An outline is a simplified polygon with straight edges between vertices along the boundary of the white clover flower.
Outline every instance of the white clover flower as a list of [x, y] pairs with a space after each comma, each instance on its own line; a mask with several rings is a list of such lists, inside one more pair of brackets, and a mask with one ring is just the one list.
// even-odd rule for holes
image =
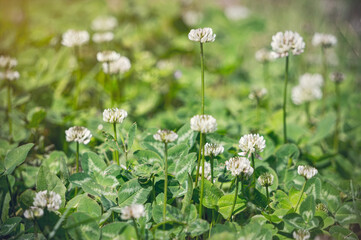
[[101, 51], [103, 52], [98, 52], [97, 55], [97, 61], [102, 62], [111, 62], [116, 61], [120, 58], [120, 54], [114, 51]]
[[246, 177], [248, 177], [252, 175], [254, 171], [255, 170], [251, 167], [250, 162], [247, 158], [243, 157], [237, 157], [239, 156], [231, 158], [227, 161], [226, 162], [226, 169], [230, 171], [233, 176], [238, 176], [242, 174]]
[[93, 20], [91, 26], [94, 31], [110, 31], [114, 29], [117, 25], [117, 20], [115, 17], [109, 16], [100, 16]]
[[106, 32], [102, 33], [94, 33], [92, 37], [93, 42], [98, 43], [109, 42], [113, 40], [114, 38], [114, 34], [111, 32]]
[[122, 123], [124, 120], [128, 115], [126, 111], [122, 109], [114, 108], [108, 108], [110, 109], [105, 109], [103, 112], [103, 121], [110, 123]]
[[86, 31], [85, 30], [81, 31], [70, 29], [63, 34], [62, 39], [62, 45], [69, 47], [79, 46], [83, 45], [89, 41], [89, 33]]
[[298, 167], [298, 174], [306, 178], [307, 179], [309, 179], [316, 175], [318, 172], [316, 168], [309, 166], [305, 166], [301, 165], [299, 166]]
[[24, 211], [24, 217], [28, 219], [34, 219], [35, 217], [39, 217], [43, 216], [44, 212], [42, 208], [32, 206], [28, 209]]
[[104, 62], [102, 66], [103, 67], [103, 71], [108, 74], [115, 74], [122, 73], [120, 74], [127, 72], [131, 67], [131, 65], [130, 60], [126, 57], [122, 56], [117, 60], [109, 63]]
[[185, 12], [182, 15], [182, 19], [185, 24], [189, 26], [194, 26], [199, 24], [203, 16], [201, 12], [199, 12], [190, 10]]
[[134, 218], [134, 219], [138, 219], [143, 216], [145, 216], [145, 209], [143, 205], [141, 204], [132, 204], [134, 205], [127, 206], [121, 209], [121, 218], [124, 220], [128, 220]]
[[20, 75], [18, 71], [8, 70], [4, 71], [6, 72], [0, 72], [0, 79], [5, 79], [11, 81], [13, 81], [19, 79]]
[[197, 29], [193, 29], [189, 32], [188, 36], [189, 40], [203, 43], [210, 42], [214, 42], [215, 40], [216, 34], [213, 34], [213, 32], [212, 28], [199, 28]]
[[205, 147], [204, 155], [207, 156], [214, 156], [212, 157], [218, 156], [218, 155], [223, 153], [224, 149], [224, 147], [222, 145], [210, 143], [206, 143], [204, 147]]
[[260, 134], [249, 134], [242, 136], [239, 141], [239, 147], [242, 151], [244, 153], [240, 155], [246, 155], [248, 152], [249, 156], [251, 153], [259, 152], [262, 152], [266, 146], [264, 137], [259, 135]]
[[252, 100], [256, 99], [259, 100], [266, 96], [268, 92], [266, 88], [259, 88], [261, 89], [256, 89], [252, 90], [248, 97], [250, 97], [248, 98]]
[[301, 86], [308, 87], [312, 86], [317, 87], [322, 87], [324, 80], [323, 82], [323, 78], [321, 74], [314, 74], [306, 73], [302, 75], [301, 75], [299, 79], [299, 82]]
[[59, 210], [60, 206], [62, 201], [60, 195], [52, 191], [48, 192], [47, 190], [43, 191], [38, 192], [34, 198], [34, 200], [33, 205], [36, 207], [43, 208], [47, 207], [49, 211], [55, 211]]
[[[211, 181], [211, 167], [210, 163], [206, 162], [204, 162], [204, 178], [205, 178], [210, 181]], [[199, 167], [199, 173], [201, 177], [202, 174], [202, 166]]]
[[44, 208], [47, 206], [47, 190], [43, 191], [41, 191], [35, 194], [37, 195], [34, 197], [33, 205], [37, 207]]
[[10, 56], [5, 56], [1, 55], [0, 58], [0, 67], [3, 68], [10, 69], [16, 66], [17, 66], [17, 60], [14, 58], [8, 57]]
[[288, 55], [290, 51], [293, 55], [298, 55], [302, 53], [303, 53], [305, 46], [305, 42], [304, 42], [302, 37], [296, 32], [288, 31], [283, 32], [285, 33], [281, 32], [276, 33], [276, 35], [272, 36], [272, 39], [271, 46], [277, 58], [289, 56]]
[[250, 10], [247, 8], [243, 6], [239, 5], [232, 5], [227, 7], [226, 7], [224, 11], [225, 15], [228, 19], [232, 21], [236, 21], [247, 18], [250, 14]]
[[330, 78], [332, 82], [339, 83], [343, 82], [345, 78], [345, 75], [343, 73], [339, 72], [333, 72], [332, 74], [331, 72]]
[[310, 232], [306, 230], [300, 229], [298, 230], [293, 232], [293, 238], [296, 240], [306, 240], [310, 238]]
[[255, 53], [255, 57], [258, 62], [264, 63], [272, 61], [276, 59], [277, 58], [277, 54], [264, 48], [262, 48]]
[[322, 91], [319, 87], [311, 86], [306, 87], [301, 85], [299, 85], [294, 87], [293, 87], [291, 96], [292, 100], [295, 105], [299, 105], [304, 103], [306, 102], [310, 102], [314, 100], [321, 99], [322, 97]]
[[74, 141], [75, 142], [86, 144], [88, 144], [89, 143], [92, 136], [92, 135], [89, 129], [86, 128], [81, 126], [74, 126], [65, 131], [66, 135], [66, 141], [70, 142]]
[[210, 115], [196, 115], [192, 117], [190, 121], [191, 128], [193, 131], [197, 131], [203, 133], [211, 133], [216, 131], [217, 129], [217, 123], [215, 118]]
[[334, 35], [321, 33], [315, 33], [312, 39], [312, 45], [315, 46], [321, 46], [325, 48], [327, 48], [335, 46], [337, 43], [337, 39]]
[[166, 143], [174, 142], [178, 137], [178, 136], [174, 131], [168, 130], [158, 130], [156, 134], [153, 135], [153, 137], [155, 140], [160, 141]]
[[259, 175], [258, 182], [259, 184], [264, 187], [267, 187], [272, 185], [274, 180], [274, 176], [271, 174], [267, 172], [268, 173], [263, 173], [260, 177]]

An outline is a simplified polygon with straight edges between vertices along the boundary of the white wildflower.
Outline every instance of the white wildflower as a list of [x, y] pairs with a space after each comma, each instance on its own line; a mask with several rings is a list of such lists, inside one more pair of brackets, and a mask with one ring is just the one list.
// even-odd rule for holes
[[88, 144], [89, 143], [92, 136], [92, 135], [89, 129], [86, 128], [81, 126], [74, 126], [65, 131], [66, 135], [66, 141], [70, 142], [74, 141], [75, 142], [86, 144]]
[[43, 216], [44, 212], [42, 208], [31, 206], [30, 208], [24, 211], [24, 217], [28, 219], [34, 219], [35, 217], [39, 217]]
[[[211, 167], [210, 163], [206, 162], [204, 162], [204, 178], [205, 178], [210, 181], [211, 181]], [[199, 167], [199, 173], [201, 177], [202, 174], [202, 166]]]
[[291, 95], [293, 103], [297, 105], [304, 104], [302, 103], [308, 102], [322, 98], [322, 91], [319, 87], [315, 87], [309, 86], [307, 87], [300, 85], [296, 86], [292, 89], [292, 95]]
[[124, 120], [128, 115], [126, 111], [122, 109], [114, 108], [108, 108], [110, 109], [105, 109], [103, 112], [103, 121], [110, 123], [122, 123]]
[[321, 46], [325, 48], [332, 47], [336, 45], [337, 43], [337, 39], [334, 35], [321, 33], [315, 33], [312, 39], [312, 45], [315, 46]]
[[192, 117], [190, 121], [191, 128], [193, 131], [197, 131], [203, 133], [211, 133], [216, 131], [217, 129], [217, 123], [215, 118], [210, 115], [196, 115]]
[[258, 152], [262, 152], [266, 146], [264, 137], [259, 135], [260, 134], [249, 134], [242, 136], [239, 141], [239, 148], [242, 150], [243, 154], [244, 155], [253, 153]]
[[19, 79], [20, 75], [18, 71], [8, 70], [4, 71], [6, 72], [0, 72], [0, 79], [5, 79], [11, 81], [13, 81]]
[[293, 232], [293, 238], [296, 240], [305, 240], [310, 239], [310, 232], [306, 230], [300, 229], [298, 230]]
[[314, 74], [306, 73], [302, 75], [301, 75], [299, 79], [300, 86], [301, 85], [305, 87], [309, 87], [311, 86], [318, 87], [322, 87], [324, 80], [323, 82], [323, 78], [321, 74]]
[[109, 16], [100, 16], [93, 20], [91, 26], [94, 31], [110, 31], [114, 29], [117, 25], [117, 20], [115, 17]]
[[254, 169], [251, 167], [250, 162], [247, 158], [243, 157], [237, 157], [239, 156], [231, 158], [227, 161], [226, 162], [226, 169], [230, 171], [233, 176], [238, 176], [242, 174], [246, 177], [252, 176]]
[[345, 75], [343, 73], [339, 72], [333, 72], [332, 74], [331, 72], [330, 78], [332, 82], [339, 83], [343, 82], [345, 78]]
[[102, 33], [94, 33], [92, 37], [93, 42], [98, 43], [109, 42], [113, 40], [114, 38], [114, 34], [111, 32], [106, 32]]
[[260, 177], [259, 175], [258, 182], [259, 184], [264, 187], [267, 187], [272, 185], [274, 180], [274, 176], [271, 174], [267, 172], [268, 173], [263, 173]]
[[272, 61], [276, 59], [277, 55], [277, 54], [264, 48], [262, 48], [255, 53], [255, 57], [258, 62], [264, 63]]
[[0, 58], [0, 67], [3, 68], [9, 69], [14, 67], [17, 66], [17, 60], [14, 58], [8, 57], [10, 56], [5, 56], [1, 55]]
[[158, 130], [156, 134], [153, 135], [153, 137], [155, 140], [160, 141], [166, 143], [174, 142], [178, 137], [178, 136], [174, 131], [168, 130]]
[[52, 191], [49, 191], [49, 193], [47, 190], [43, 191], [38, 192], [34, 198], [34, 200], [33, 205], [36, 207], [43, 208], [47, 207], [49, 211], [55, 211], [59, 210], [60, 206], [62, 201], [60, 195]]
[[131, 67], [131, 64], [129, 59], [126, 57], [122, 56], [117, 60], [109, 63], [104, 62], [102, 66], [103, 67], [103, 71], [108, 74], [115, 74], [128, 72]]
[[255, 100], [253, 99], [259, 100], [266, 96], [268, 92], [266, 88], [258, 88], [260, 89], [256, 89], [252, 90], [248, 97], [250, 98], [248, 99]]
[[224, 147], [222, 145], [210, 143], [206, 143], [204, 147], [205, 147], [204, 155], [207, 156], [214, 156], [212, 157], [218, 156], [218, 155], [223, 153], [224, 149]]
[[214, 42], [215, 40], [216, 34], [213, 34], [213, 32], [212, 28], [199, 28], [197, 29], [193, 29], [189, 32], [188, 36], [189, 40], [203, 43], [210, 42]]
[[272, 40], [271, 45], [272, 49], [275, 53], [276, 58], [284, 57], [288, 56], [289, 52], [290, 52], [294, 55], [298, 55], [302, 53], [303, 53], [305, 46], [305, 42], [304, 42], [302, 37], [296, 32], [288, 31], [283, 32], [278, 32], [276, 35], [272, 36]]
[[63, 34], [62, 39], [62, 45], [69, 47], [79, 46], [83, 45], [89, 41], [89, 33], [86, 31], [81, 31], [70, 29]]
[[309, 179], [316, 175], [318, 172], [316, 168], [309, 166], [305, 166], [301, 165], [299, 166], [298, 167], [298, 174], [306, 178], [307, 179]]
[[118, 60], [120, 58], [120, 54], [114, 51], [101, 51], [103, 52], [98, 52], [97, 55], [97, 61], [102, 62], [112, 62]]
[[127, 206], [121, 209], [121, 218], [124, 220], [128, 220], [134, 218], [134, 219], [138, 219], [143, 216], [145, 216], [145, 209], [143, 205], [141, 204], [132, 204], [134, 205]]
[[236, 21], [247, 18], [250, 14], [250, 10], [247, 8], [243, 6], [239, 5], [233, 5], [226, 7], [224, 11], [225, 15], [229, 20]]

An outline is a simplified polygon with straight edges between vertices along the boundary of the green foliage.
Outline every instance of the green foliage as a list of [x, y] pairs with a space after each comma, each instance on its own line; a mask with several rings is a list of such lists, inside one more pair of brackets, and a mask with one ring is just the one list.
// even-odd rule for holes
[[24, 145], [23, 145], [14, 149], [9, 152], [8, 153], [3, 161], [0, 161], [0, 175], [11, 175], [17, 166], [18, 166], [24, 162], [28, 154], [28, 153], [34, 145], [35, 144], [29, 143]]

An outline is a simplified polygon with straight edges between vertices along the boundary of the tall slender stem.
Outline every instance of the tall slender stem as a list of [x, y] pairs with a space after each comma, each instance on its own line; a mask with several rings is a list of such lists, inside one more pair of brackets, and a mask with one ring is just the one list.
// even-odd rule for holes
[[[254, 170], [255, 172], [255, 164], [254, 153], [252, 153], [251, 156], [252, 163], [252, 167]], [[252, 185], [254, 189], [255, 183], [255, 174], [253, 174], [252, 181]]]
[[[119, 153], [116, 149], [115, 151], [114, 157], [115, 159], [113, 160], [116, 160], [118, 166], [120, 166], [119, 157]], [[117, 143], [117, 135], [116, 122], [113, 123], [114, 138]]]
[[269, 192], [268, 185], [266, 185], [266, 191], [267, 201], [267, 205], [269, 209], [269, 201], [270, 203], [269, 198]]
[[289, 61], [289, 56], [287, 56], [285, 61], [285, 74], [284, 91], [283, 108], [283, 129], [284, 139], [284, 143], [287, 143], [287, 127], [286, 118], [287, 96], [287, 91], [288, 79]]
[[339, 144], [339, 127], [341, 119], [340, 104], [340, 94], [339, 83], [336, 82], [335, 84], [336, 100], [335, 106], [336, 114], [335, 135], [334, 133], [334, 149], [337, 153], [338, 152]]
[[200, 134], [200, 144], [199, 148], [198, 161], [197, 165], [196, 172], [195, 187], [193, 188], [196, 188], [198, 183], [199, 175], [199, 171], [201, 159], [201, 155], [203, 146], [203, 135], [201, 131]]
[[11, 140], [12, 132], [12, 123], [11, 112], [12, 108], [11, 95], [11, 86], [10, 81], [6, 81], [8, 82], [7, 95], [8, 106], [7, 111], [7, 118], [9, 126], [9, 137]]
[[201, 66], [201, 80], [202, 96], [202, 106], [201, 113], [203, 116], [204, 112], [205, 91], [204, 88], [205, 90], [204, 84], [205, 86], [204, 81], [204, 62], [203, 47], [203, 43], [200, 43], [200, 50]]
[[205, 147], [203, 143], [202, 148], [202, 169], [201, 186], [200, 198], [199, 213], [199, 217], [202, 218], [203, 201], [204, 193], [204, 184], [205, 178], [204, 179], [205, 170], [204, 172], [205, 164], [205, 157], [204, 155], [205, 151]]
[[214, 163], [214, 159], [212, 155], [211, 155], [210, 159], [211, 171], [211, 179], [212, 185], [214, 182], [214, 177], [213, 173]]
[[134, 218], [132, 218], [132, 219], [136, 233], [137, 237], [138, 240], [142, 239], [140, 237], [140, 236], [138, 228], [136, 222]]
[[79, 170], [79, 142], [76, 142], [76, 171], [78, 174]]
[[235, 192], [234, 199], [231, 210], [230, 215], [228, 219], [228, 221], [232, 218], [233, 212], [235, 207], [238, 194], [238, 187], [239, 183], [238, 185], [239, 179], [238, 181], [238, 176], [236, 176], [236, 185], [235, 183], [236, 187]]
[[306, 178], [302, 188], [300, 197], [299, 198], [299, 199], [295, 208], [295, 212], [297, 212], [297, 210], [303, 195], [306, 183], [307, 183], [307, 179]]
[[[167, 143], [165, 142], [164, 144], [165, 148], [164, 155], [165, 156], [164, 161], [164, 193], [163, 217], [163, 221], [165, 221], [166, 217], [166, 211], [167, 199], [167, 195], [168, 179], [167, 180], [168, 175], [168, 171], [167, 154]], [[164, 227], [165, 229], [165, 224]]]

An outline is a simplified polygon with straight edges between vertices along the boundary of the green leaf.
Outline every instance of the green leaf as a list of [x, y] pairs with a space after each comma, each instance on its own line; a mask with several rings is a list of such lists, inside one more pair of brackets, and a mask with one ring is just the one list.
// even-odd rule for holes
[[19, 198], [20, 205], [23, 210], [25, 210], [29, 208], [34, 205], [33, 204], [34, 198], [36, 194], [36, 192], [30, 189], [26, 189], [20, 196], [20, 200]]
[[202, 219], [197, 219], [191, 223], [187, 226], [186, 231], [192, 237], [198, 236], [208, 231], [209, 229], [209, 223], [206, 221]]
[[284, 222], [294, 228], [299, 229], [305, 229], [306, 227], [306, 225], [303, 219], [299, 214], [295, 213], [291, 213], [286, 215], [283, 217]]
[[350, 224], [355, 223], [361, 224], [361, 201], [355, 201], [355, 203], [351, 202], [346, 203], [339, 208], [335, 215], [335, 217], [336, 221], [340, 223], [342, 225], [346, 225]]
[[20, 223], [22, 219], [19, 217], [14, 217], [6, 220], [5, 223], [0, 226], [0, 236], [4, 236], [4, 237], [8, 235], [13, 232]]
[[359, 239], [355, 233], [350, 230], [346, 228], [344, 228], [340, 226], [332, 226], [329, 231], [332, 236], [335, 240], [357, 240]]
[[305, 189], [305, 194], [306, 192], [307, 196], [312, 195], [314, 198], [314, 200], [319, 199], [321, 199], [321, 193], [322, 185], [321, 181], [318, 177], [314, 177], [310, 179], [309, 179], [306, 184]]
[[[127, 226], [130, 226], [127, 223], [123, 222], [114, 222], [104, 226], [102, 229], [102, 240], [112, 240], [116, 239], [123, 240], [123, 239], [126, 240], [126, 236], [123, 234], [121, 234]], [[135, 235], [135, 232], [134, 233]]]
[[14, 171], [16, 167], [24, 162], [30, 150], [34, 145], [33, 143], [30, 143], [23, 145], [12, 150], [7, 154], [5, 158], [4, 163], [3, 169], [0, 169], [0, 174], [10, 175]]
[[195, 205], [191, 204], [192, 205], [188, 205], [185, 209], [184, 213], [182, 213], [184, 217], [184, 220], [189, 223], [190, 223], [196, 220], [197, 218], [197, 209]]
[[299, 210], [302, 217], [306, 223], [310, 222], [314, 216], [315, 212], [315, 201], [313, 196], [311, 195], [310, 194], [301, 204]]
[[192, 173], [192, 169], [193, 169], [197, 158], [196, 155], [196, 153], [192, 153], [185, 156], [181, 156], [181, 158], [177, 161], [175, 162], [174, 175], [175, 177], [180, 183], [185, 181], [186, 180], [188, 175]]
[[336, 121], [336, 117], [335, 113], [331, 112], [330, 112], [320, 121], [318, 122], [316, 132], [312, 136], [308, 142], [307, 144], [310, 145], [316, 143], [325, 138], [334, 132], [334, 128]]
[[[204, 192], [203, 205], [208, 208], [215, 209], [217, 209], [218, 202], [220, 198], [224, 195], [221, 189], [220, 189], [213, 184], [209, 181], [205, 179], [204, 184]], [[232, 202], [233, 204], [233, 199]]]
[[100, 239], [100, 230], [96, 221], [96, 219], [87, 214], [83, 212], [78, 212], [74, 213], [69, 216], [65, 225], [65, 228], [70, 236], [75, 240], [92, 239], [97, 240], [95, 239]]
[[160, 223], [165, 221], [169, 221], [182, 222], [183, 220], [183, 215], [182, 215], [180, 210], [179, 209], [167, 204], [166, 207], [166, 219], [163, 219], [163, 204], [161, 205], [157, 205], [153, 207], [152, 214], [153, 218], [156, 223]]
[[193, 182], [192, 178], [190, 174], [188, 174], [188, 177], [186, 182], [185, 180], [186, 185], [185, 190], [186, 188], [186, 193], [182, 201], [182, 213], [184, 213], [185, 209], [190, 203], [192, 199], [193, 191]]
[[138, 181], [138, 179], [132, 179], [124, 184], [120, 189], [118, 193], [118, 203], [119, 207], [123, 207], [134, 204], [143, 204], [147, 201], [149, 193], [151, 192], [152, 188], [151, 186], [142, 186]]
[[277, 168], [277, 172], [278, 172], [286, 167], [289, 159], [292, 158], [293, 161], [297, 160], [299, 157], [300, 153], [298, 147], [294, 144], [284, 144], [278, 149], [275, 155], [276, 155], [278, 165]]
[[[221, 197], [218, 201], [217, 206], [218, 204], [218, 210], [222, 215], [226, 220], [229, 216], [230, 216], [234, 199], [234, 194], [228, 194], [230, 195], [225, 195]], [[237, 197], [236, 203], [233, 214], [234, 216], [243, 211], [246, 209], [246, 200], [241, 198]]]
[[68, 159], [65, 153], [61, 151], [53, 151], [49, 156], [49, 157], [44, 160], [42, 165], [47, 167], [52, 173], [57, 174], [59, 173], [62, 174], [65, 179], [68, 179], [69, 177], [69, 173], [67, 167], [65, 167]]
[[177, 144], [182, 144], [184, 143], [188, 145], [189, 149], [192, 148], [195, 143], [198, 133], [198, 132], [193, 131], [190, 127], [190, 123], [187, 123], [183, 125], [177, 132], [178, 135]]
[[83, 195], [83, 196], [79, 201], [78, 205], [77, 206], [77, 212], [84, 212], [88, 214], [93, 217], [100, 217], [101, 215], [101, 208], [98, 203], [94, 200], [85, 195]]
[[102, 172], [107, 166], [103, 159], [100, 158], [96, 153], [92, 152], [85, 152], [87, 153], [83, 154], [81, 161], [81, 165], [84, 172], [91, 176], [92, 175], [98, 175], [102, 173]]
[[46, 111], [44, 108], [38, 107], [36, 107], [32, 109], [28, 112], [27, 118], [29, 122], [27, 125], [28, 128], [38, 128], [39, 124], [43, 121], [46, 115]]
[[327, 182], [323, 184], [321, 191], [321, 201], [327, 206], [329, 211], [334, 214], [336, 213], [337, 209], [341, 206], [341, 202], [340, 193], [336, 188], [336, 187]]
[[6, 176], [0, 176], [0, 209], [1, 223], [5, 222], [9, 217], [9, 211], [10, 201], [11, 199], [8, 186], [8, 181], [5, 179], [9, 176], [4, 175]]
[[137, 128], [137, 124], [135, 123], [133, 123], [130, 128], [128, 133], [127, 148], [128, 151], [132, 148], [136, 134]]

